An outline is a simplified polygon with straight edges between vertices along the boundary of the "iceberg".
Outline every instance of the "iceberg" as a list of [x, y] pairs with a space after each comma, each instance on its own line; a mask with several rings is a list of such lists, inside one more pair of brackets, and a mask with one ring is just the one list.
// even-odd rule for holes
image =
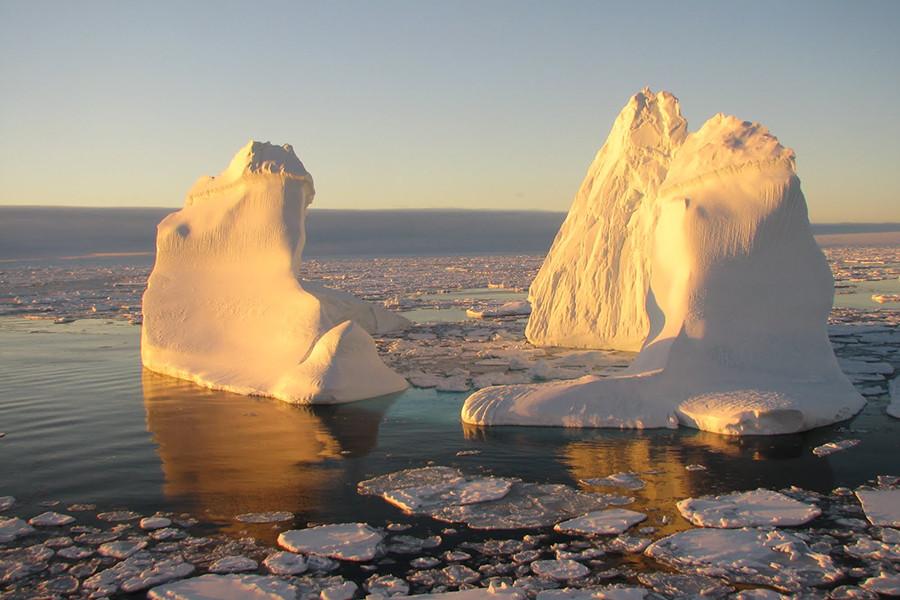
[[[462, 421], [472, 425], [534, 425], [576, 427], [647, 428], [686, 426], [728, 435], [775, 434], [799, 432], [848, 419], [861, 409], [865, 401], [838, 366], [826, 331], [834, 292], [832, 273], [812, 235], [792, 151], [782, 146], [763, 126], [718, 113], [679, 145], [653, 198], [645, 201], [654, 214], [652, 237], [632, 232], [627, 235], [650, 258], [650, 281], [643, 298], [649, 325], [641, 351], [624, 374], [605, 378], [591, 375], [565, 382], [485, 387], [469, 397], [462, 410]], [[603, 243], [583, 250], [602, 255], [613, 251]], [[543, 299], [532, 297], [533, 315], [540, 313]], [[616, 311], [627, 303], [619, 300], [603, 309]], [[594, 273], [586, 269], [571, 275], [590, 279]], [[648, 168], [655, 178], [662, 167], [655, 163]], [[612, 288], [623, 283], [614, 277], [605, 284]], [[629, 278], [639, 277], [630, 265]], [[610, 301], [602, 293], [594, 301]]]
[[649, 333], [650, 321], [645, 302], [650, 276], [650, 241], [652, 237], [656, 191], [663, 181], [675, 153], [687, 136], [687, 123], [681, 114], [678, 100], [668, 92], [653, 93], [645, 88], [631, 98], [616, 120], [607, 139], [590, 166], [573, 204], [529, 290], [532, 312], [526, 328], [526, 337], [533, 345], [587, 348], [604, 348], [638, 351]]
[[184, 208], [167, 216], [158, 226], [156, 261], [144, 294], [141, 353], [144, 366], [152, 371], [189, 380], [210, 388], [277, 398], [294, 404], [343, 403], [405, 390], [407, 382], [382, 362], [369, 332], [381, 333], [405, 327], [406, 320], [379, 307], [371, 306], [346, 293], [301, 281], [301, 256], [305, 241], [306, 211], [315, 194], [312, 178], [289, 145], [280, 146], [252, 141], [240, 150], [220, 176], [201, 178], [188, 193]]

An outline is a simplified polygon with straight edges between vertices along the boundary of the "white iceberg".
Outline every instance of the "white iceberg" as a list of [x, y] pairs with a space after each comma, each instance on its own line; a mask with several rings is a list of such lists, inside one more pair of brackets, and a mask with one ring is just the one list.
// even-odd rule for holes
[[471, 309], [466, 309], [466, 315], [470, 318], [480, 319], [513, 316], [520, 316], [529, 315], [532, 311], [531, 307], [528, 301], [523, 300], [519, 301], [512, 301], [505, 303], [498, 307], [493, 309], [485, 309], [481, 310]]
[[681, 115], [678, 99], [666, 92], [655, 94], [646, 89], [633, 96], [617, 118], [607, 139], [590, 166], [573, 204], [529, 290], [532, 313], [526, 328], [526, 338], [535, 345], [640, 350], [651, 326], [644, 299], [650, 282], [650, 242], [652, 238], [655, 196], [675, 153], [687, 134], [687, 122]]
[[202, 177], [189, 192], [183, 209], [167, 216], [158, 226], [156, 261], [143, 297], [142, 360], [147, 369], [192, 381], [211, 388], [272, 397], [296, 404], [348, 402], [404, 390], [407, 382], [383, 364], [369, 333], [401, 328], [406, 320], [340, 292], [300, 281], [301, 255], [305, 241], [306, 211], [314, 196], [313, 180], [291, 148], [252, 141], [239, 151], [226, 170], [216, 177]]
[[775, 491], [760, 488], [755, 490], [716, 496], [706, 496], [681, 500], [675, 505], [682, 516], [696, 526], [719, 528], [731, 528], [769, 526], [795, 526], [805, 524], [821, 515], [821, 511], [818, 507], [794, 499]]
[[[651, 204], [657, 215], [652, 238], [631, 234], [651, 257], [650, 281], [644, 299], [650, 325], [643, 347], [626, 374], [604, 378], [589, 376], [565, 382], [488, 387], [469, 396], [462, 410], [462, 421], [475, 425], [535, 425], [577, 427], [656, 428], [683, 425], [729, 435], [794, 433], [848, 419], [861, 409], [865, 402], [838, 366], [828, 336], [826, 323], [834, 293], [832, 274], [810, 231], [805, 200], [794, 168], [794, 154], [760, 125], [719, 114], [707, 121], [700, 130], [688, 136], [676, 152]], [[591, 246], [583, 252], [609, 253], [607, 246]], [[536, 314], [541, 302], [532, 297]]]

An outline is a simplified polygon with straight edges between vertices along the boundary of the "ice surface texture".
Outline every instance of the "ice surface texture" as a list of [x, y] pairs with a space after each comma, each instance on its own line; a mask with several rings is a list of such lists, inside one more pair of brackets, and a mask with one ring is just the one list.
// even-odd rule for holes
[[166, 217], [158, 226], [156, 262], [143, 298], [142, 361], [150, 370], [194, 381], [208, 387], [241, 393], [274, 397], [292, 403], [341, 403], [392, 393], [406, 388], [405, 380], [382, 364], [370, 334], [403, 327], [405, 319], [364, 303], [343, 292], [300, 283], [301, 255], [304, 246], [306, 210], [314, 195], [312, 178], [290, 147], [251, 142], [238, 152], [227, 169], [216, 177], [202, 177], [189, 192], [184, 208]]
[[[549, 337], [537, 339], [534, 332], [550, 329], [547, 308], [574, 294], [580, 303], [595, 302], [597, 310], [589, 315], [577, 307], [561, 308], [560, 313], [585, 315], [584, 322], [604, 321], [602, 336], [574, 321], [565, 324], [596, 346], [631, 347], [637, 336], [644, 346], [626, 375], [604, 378], [589, 376], [567, 382], [489, 387], [470, 396], [462, 411], [463, 422], [478, 425], [542, 425], [580, 427], [654, 428], [684, 425], [729, 435], [794, 433], [848, 419], [865, 403], [839, 367], [826, 332], [834, 291], [832, 274], [810, 231], [805, 200], [794, 167], [794, 155], [761, 125], [718, 114], [680, 142], [683, 123], [673, 96], [644, 91], [633, 98], [617, 121], [608, 142], [591, 171], [629, 169], [629, 184], [609, 189], [608, 194], [641, 197], [640, 206], [624, 223], [651, 222], [612, 240], [604, 227], [559, 232], [578, 241], [568, 246], [558, 240], [530, 292], [533, 311], [528, 330], [531, 341], [590, 345]], [[617, 257], [608, 269], [585, 266], [572, 271], [582, 254]], [[624, 201], [600, 194], [595, 209], [600, 215], [618, 215]], [[635, 162], [633, 154], [658, 158]], [[648, 182], [640, 192], [633, 189], [639, 182]], [[561, 259], [567, 268], [552, 266]], [[577, 201], [572, 212], [584, 210]], [[574, 277], [583, 287], [567, 282]], [[626, 242], [636, 246], [624, 252]]]

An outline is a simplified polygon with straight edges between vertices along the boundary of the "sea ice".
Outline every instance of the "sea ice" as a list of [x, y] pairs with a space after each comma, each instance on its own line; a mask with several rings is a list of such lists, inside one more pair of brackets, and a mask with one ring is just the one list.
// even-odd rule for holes
[[508, 494], [501, 499], [477, 504], [448, 506], [430, 513], [433, 518], [444, 521], [464, 523], [473, 529], [492, 530], [548, 527], [569, 518], [605, 507], [604, 499], [600, 495], [585, 493], [561, 484], [514, 483]]
[[414, 597], [418, 600], [525, 600], [526, 596], [523, 590], [506, 587], [496, 587], [492, 586], [488, 588], [479, 588], [449, 592], [443, 592], [419, 594]]
[[126, 559], [147, 546], [147, 542], [143, 540], [122, 540], [120, 541], [108, 542], [100, 545], [97, 550], [100, 555], [114, 558], [120, 560]]
[[471, 504], [500, 499], [508, 493], [512, 485], [512, 481], [493, 477], [466, 479], [462, 477], [456, 480], [440, 484], [406, 488], [388, 491], [383, 494], [384, 499], [405, 511], [410, 513], [425, 512], [450, 505], [460, 505]]
[[34, 532], [34, 528], [20, 518], [0, 518], [0, 543], [6, 543], [23, 536]]
[[634, 525], [646, 519], [646, 514], [625, 509], [607, 509], [589, 513], [579, 517], [559, 523], [553, 528], [559, 532], [574, 535], [616, 535], [622, 533]]
[[153, 588], [148, 593], [148, 599], [154, 600], [296, 600], [298, 589], [283, 579], [272, 576], [246, 575], [222, 575], [208, 574], [203, 576], [183, 580]]
[[306, 559], [303, 555], [282, 551], [277, 551], [266, 557], [263, 562], [263, 566], [272, 573], [276, 575], [296, 575], [307, 571], [308, 567]]
[[503, 304], [497, 308], [480, 310], [470, 309], [466, 309], [466, 315], [471, 318], [479, 319], [512, 316], [523, 316], [531, 314], [531, 307], [528, 301], [511, 301]]
[[171, 519], [164, 517], [145, 517], [140, 520], [139, 527], [144, 530], [156, 530], [169, 527], [172, 523]]
[[818, 457], [822, 457], [830, 455], [836, 452], [851, 448], [859, 444], [861, 440], [855, 439], [847, 439], [834, 442], [829, 442], [816, 447], [811, 450], [813, 454]]
[[184, 208], [166, 217], [158, 226], [156, 261], [143, 297], [142, 360], [148, 369], [227, 391], [273, 397], [292, 403], [342, 403], [396, 392], [406, 388], [406, 381], [384, 365], [378, 355], [374, 341], [362, 325], [350, 319], [359, 317], [358, 304], [347, 301], [346, 294], [304, 287], [300, 280], [301, 255], [305, 240], [306, 211], [314, 196], [313, 180], [290, 147], [250, 141], [219, 176], [201, 178], [188, 193]]
[[48, 511], [31, 518], [28, 522], [30, 525], [38, 527], [54, 527], [67, 525], [75, 521], [74, 517], [56, 512]]
[[711, 577], [699, 575], [687, 575], [658, 572], [638, 573], [638, 580], [666, 598], [674, 600], [687, 600], [697, 598], [711, 599], [724, 598], [733, 590], [725, 584], [721, 580]]
[[[629, 327], [648, 315], [646, 334], [630, 338], [643, 346], [626, 374], [607, 377], [587, 376], [567, 382], [489, 387], [475, 392], [466, 401], [461, 413], [463, 422], [474, 425], [535, 425], [573, 427], [658, 428], [682, 425], [729, 435], [793, 433], [849, 419], [866, 403], [839, 367], [828, 337], [827, 322], [834, 294], [833, 275], [811, 232], [805, 202], [795, 170], [794, 155], [761, 125], [718, 114], [676, 147], [659, 130], [674, 121], [657, 118], [658, 104], [676, 102], [670, 95], [656, 96], [655, 106], [648, 91], [640, 93], [622, 112], [608, 143], [614, 155], [602, 159], [617, 177], [618, 164], [635, 165], [639, 176], [655, 183], [632, 194], [654, 214], [650, 221], [634, 219], [648, 229], [632, 233], [616, 227], [615, 239], [575, 228], [567, 250], [555, 252], [577, 269], [549, 267], [532, 288], [531, 298], [534, 309], [528, 331], [533, 341], [556, 305], [562, 314], [574, 314], [568, 299], [585, 293], [600, 313], [590, 320], [607, 324], [601, 336], [618, 345], [618, 323]], [[629, 162], [633, 146], [615, 141], [621, 135], [636, 135], [651, 148], [663, 148], [672, 161]], [[604, 222], [622, 213], [628, 223], [632, 213], [611, 202], [625, 192], [617, 190], [599, 210]], [[579, 255], [613, 262], [607, 271], [581, 265]], [[646, 127], [637, 134], [630, 129], [636, 115], [646, 111]], [[582, 281], [597, 281], [597, 289], [577, 290]], [[626, 252], [620, 250], [625, 241], [638, 245]], [[545, 343], [562, 343], [543, 333]], [[879, 364], [867, 369], [885, 370]]]
[[315, 554], [340, 560], [366, 562], [373, 559], [380, 551], [383, 534], [363, 523], [346, 523], [325, 525], [299, 530], [291, 530], [283, 532], [278, 536], [278, 545], [292, 552]]
[[274, 511], [270, 512], [246, 513], [235, 516], [235, 520], [243, 523], [260, 524], [289, 521], [294, 518], [294, 514], [286, 511]]
[[581, 481], [589, 486], [604, 487], [621, 487], [630, 490], [639, 490], [645, 488], [645, 483], [637, 474], [629, 472], [620, 472], [605, 477], [585, 479]]
[[586, 566], [573, 560], [565, 559], [561, 560], [538, 560], [531, 563], [530, 568], [537, 576], [551, 579], [559, 581], [568, 581], [585, 577], [590, 571]]
[[677, 533], [653, 543], [645, 550], [645, 554], [673, 568], [687, 573], [721, 577], [731, 582], [768, 585], [786, 591], [795, 591], [805, 587], [823, 585], [835, 582], [843, 576], [843, 572], [835, 566], [828, 555], [814, 552], [798, 536], [775, 529], [767, 530], [745, 528], [741, 529], [695, 529]]
[[858, 489], [855, 493], [861, 504], [869, 522], [877, 526], [900, 527], [900, 488], [896, 489]]
[[556, 590], [544, 590], [537, 593], [536, 600], [642, 600], [648, 597], [648, 590], [636, 586], [613, 585], [595, 588], [567, 588]]
[[12, 496], [0, 496], [0, 512], [6, 511], [15, 504], [15, 498]]
[[885, 596], [900, 596], [900, 573], [890, 573], [882, 572], [878, 576], [869, 578], [862, 582], [861, 585], [864, 589], [872, 591]]
[[209, 573], [220, 574], [237, 573], [255, 571], [258, 567], [258, 563], [250, 558], [238, 555], [226, 556], [217, 559], [208, 566]]
[[703, 527], [730, 528], [769, 526], [794, 526], [804, 524], [821, 515], [821, 510], [816, 506], [804, 503], [777, 492], [761, 488], [751, 491], [739, 492], [718, 496], [706, 496], [681, 500], [676, 505], [681, 515], [695, 525]]
[[896, 379], [891, 380], [889, 388], [891, 401], [886, 410], [887, 414], [892, 417], [900, 419], [900, 377], [894, 378]]

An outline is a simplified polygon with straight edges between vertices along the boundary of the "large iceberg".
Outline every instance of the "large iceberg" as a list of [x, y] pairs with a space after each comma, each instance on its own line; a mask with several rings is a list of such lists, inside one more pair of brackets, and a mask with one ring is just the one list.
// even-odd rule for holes
[[[572, 381], [484, 388], [468, 398], [462, 410], [462, 421], [476, 425], [541, 425], [583, 427], [648, 428], [683, 425], [725, 434], [777, 434], [801, 431], [847, 419], [860, 410], [865, 402], [839, 367], [827, 335], [826, 321], [833, 299], [833, 279], [829, 268], [810, 231], [805, 200], [795, 170], [793, 151], [783, 147], [763, 126], [720, 114], [710, 119], [678, 147], [654, 198], [644, 201], [653, 207], [654, 235], [637, 239], [652, 258], [645, 305], [650, 324], [644, 346], [625, 375], [605, 378], [587, 376]], [[619, 285], [618, 278], [610, 277], [610, 285]]]
[[687, 136], [687, 122], [682, 116], [677, 98], [667, 92], [654, 93], [645, 89], [633, 96], [617, 118], [607, 139], [590, 166], [573, 204], [529, 290], [532, 312], [526, 328], [526, 338], [534, 345], [588, 348], [605, 348], [638, 351], [649, 333], [650, 321], [645, 304], [649, 281], [656, 192], [663, 181], [676, 151]]
[[143, 297], [142, 361], [149, 370], [193, 381], [211, 388], [272, 397], [298, 404], [347, 402], [405, 390], [406, 381], [383, 364], [368, 331], [381, 332], [403, 327], [405, 320], [344, 293], [300, 282], [301, 254], [304, 246], [306, 211], [314, 196], [313, 180], [289, 145], [249, 142], [219, 176], [201, 178], [189, 192], [183, 209], [167, 216], [158, 226], [156, 262]]

